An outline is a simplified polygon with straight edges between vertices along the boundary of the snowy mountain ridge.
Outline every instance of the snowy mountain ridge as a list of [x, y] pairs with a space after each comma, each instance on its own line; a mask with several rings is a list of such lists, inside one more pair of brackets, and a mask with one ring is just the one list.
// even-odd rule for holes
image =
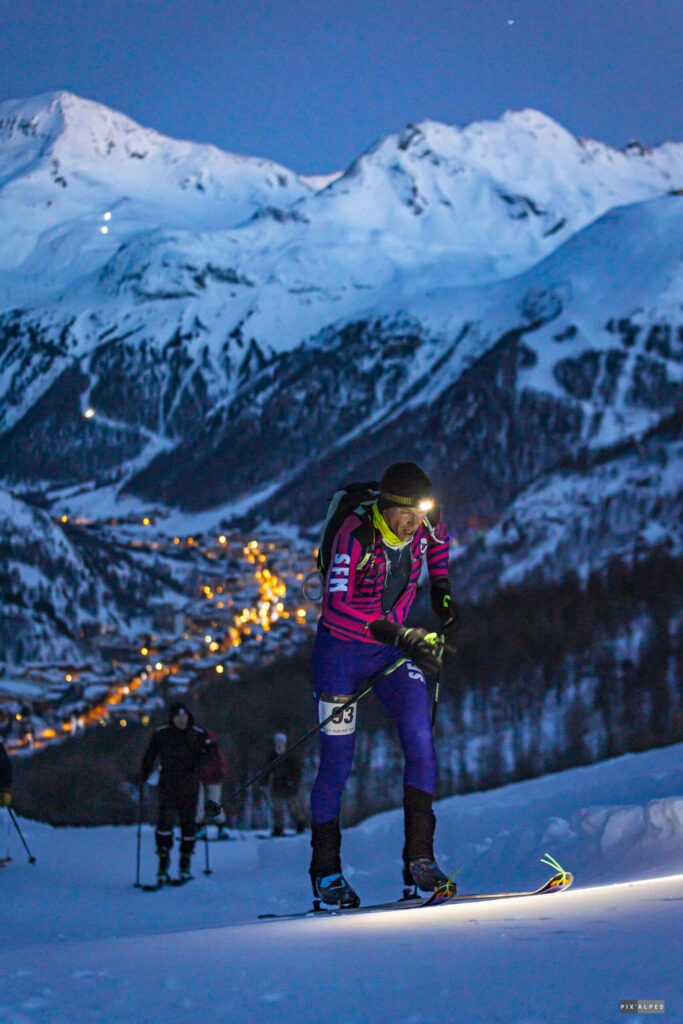
[[[428, 121], [388, 137], [376, 144], [326, 187], [314, 193], [308, 181], [271, 162], [222, 153], [214, 147], [173, 141], [102, 106], [64, 92], [0, 104], [0, 246], [0, 268], [31, 274], [26, 289], [11, 274], [6, 284], [34, 305], [46, 288], [67, 285], [107, 263], [107, 255], [149, 231], [219, 232], [243, 224], [235, 238], [216, 238], [215, 250], [237, 247], [261, 286], [272, 276], [294, 288], [375, 287], [398, 272], [426, 266], [455, 284], [491, 280], [523, 270], [612, 206], [651, 198], [683, 182], [683, 145], [670, 143], [653, 150], [619, 152], [601, 144], [578, 140], [537, 110], [506, 114], [499, 122], [475, 123], [463, 129]], [[57, 250], [62, 267], [55, 280], [52, 266]], [[100, 221], [109, 212], [112, 222]]]
[[258, 506], [272, 521], [310, 523], [320, 517], [319, 493], [346, 477], [375, 476], [384, 461], [406, 454], [425, 464], [436, 480], [456, 530], [468, 518], [495, 522], [513, 501], [587, 446], [595, 450], [644, 435], [681, 407], [681, 197], [683, 144], [616, 149], [574, 137], [545, 115], [529, 109], [460, 129], [428, 120], [380, 140], [341, 174], [312, 184], [272, 164], [167, 139], [99, 105], [60, 93], [1, 105], [0, 250], [6, 257], [0, 284], [0, 476], [12, 491], [83, 492], [76, 502], [87, 515], [88, 491], [104, 488], [190, 512]]

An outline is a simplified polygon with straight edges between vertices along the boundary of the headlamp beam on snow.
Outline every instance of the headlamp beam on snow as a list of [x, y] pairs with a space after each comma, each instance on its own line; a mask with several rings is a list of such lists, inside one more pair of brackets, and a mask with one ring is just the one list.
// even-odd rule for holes
[[416, 507], [422, 512], [428, 512], [434, 508], [434, 501], [430, 499], [423, 499], [419, 501], [412, 497], [406, 497], [390, 493], [382, 492], [380, 496], [384, 501], [388, 502], [391, 506]]

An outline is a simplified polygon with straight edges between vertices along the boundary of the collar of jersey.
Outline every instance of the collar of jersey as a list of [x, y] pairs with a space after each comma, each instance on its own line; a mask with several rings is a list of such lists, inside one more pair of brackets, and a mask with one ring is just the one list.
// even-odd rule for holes
[[373, 523], [374, 526], [380, 533], [386, 545], [392, 548], [403, 549], [412, 542], [410, 541], [402, 542], [390, 528], [380, 511], [376, 502], [372, 505]]

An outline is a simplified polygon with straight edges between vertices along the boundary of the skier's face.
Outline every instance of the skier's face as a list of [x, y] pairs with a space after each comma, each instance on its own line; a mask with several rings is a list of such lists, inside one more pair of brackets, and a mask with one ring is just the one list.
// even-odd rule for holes
[[403, 543], [410, 541], [423, 521], [425, 512], [417, 508], [398, 506], [386, 508], [383, 513], [384, 518], [391, 530]]

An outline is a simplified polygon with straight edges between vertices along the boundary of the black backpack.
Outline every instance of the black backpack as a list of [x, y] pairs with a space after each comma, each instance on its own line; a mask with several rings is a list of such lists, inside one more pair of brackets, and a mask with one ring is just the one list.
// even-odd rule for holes
[[379, 484], [375, 481], [369, 482], [354, 482], [341, 487], [329, 498], [327, 511], [321, 532], [316, 563], [318, 573], [323, 586], [329, 569], [332, 546], [336, 535], [342, 524], [349, 515], [355, 514], [362, 520], [355, 533], [364, 552], [357, 568], [362, 568], [367, 562], [372, 552], [375, 532], [372, 520], [372, 507], [379, 497]]

